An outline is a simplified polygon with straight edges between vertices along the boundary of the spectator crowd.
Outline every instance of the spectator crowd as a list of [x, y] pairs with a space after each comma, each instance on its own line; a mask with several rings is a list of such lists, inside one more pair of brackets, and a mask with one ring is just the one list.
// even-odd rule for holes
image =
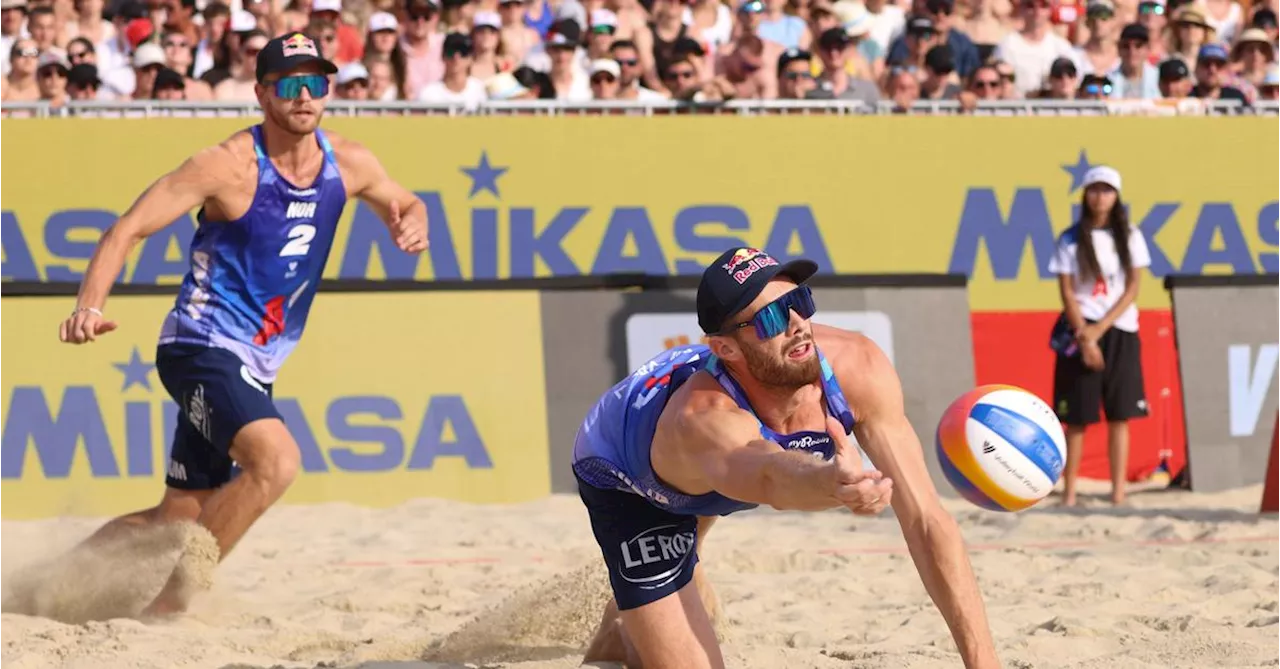
[[333, 94], [339, 99], [475, 104], [488, 100], [553, 99], [564, 101], [619, 100], [838, 99], [908, 106], [917, 100], [1072, 99], [1153, 100], [1190, 98], [1253, 101], [1277, 99], [1277, 0], [626, 0], [2, 0], [3, 101], [129, 100], [133, 99], [254, 101], [254, 59], [271, 36], [298, 29], [307, 32], [339, 67]]

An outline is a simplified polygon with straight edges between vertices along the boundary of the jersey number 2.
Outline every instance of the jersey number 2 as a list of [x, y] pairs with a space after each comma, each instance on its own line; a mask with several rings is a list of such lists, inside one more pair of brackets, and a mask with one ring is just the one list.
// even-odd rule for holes
[[311, 243], [316, 233], [316, 227], [310, 224], [302, 223], [295, 226], [289, 230], [288, 235], [289, 240], [279, 254], [281, 257], [306, 255], [309, 251]]

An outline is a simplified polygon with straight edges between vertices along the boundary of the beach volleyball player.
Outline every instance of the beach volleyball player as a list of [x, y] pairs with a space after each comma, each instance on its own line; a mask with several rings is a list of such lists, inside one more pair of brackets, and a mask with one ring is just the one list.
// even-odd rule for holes
[[[134, 245], [199, 206], [198, 227], [189, 250], [190, 265], [175, 305], [163, 323], [155, 361], [159, 377], [180, 408], [163, 497], [158, 506], [114, 519], [94, 536], [99, 539], [123, 527], [194, 518], [214, 536], [224, 557], [264, 511], [283, 495], [298, 471], [301, 453], [272, 402], [272, 382], [302, 334], [346, 201], [353, 196], [366, 201], [387, 225], [400, 251], [418, 254], [428, 247], [425, 206], [410, 192], [390, 179], [373, 153], [358, 144], [318, 129], [335, 66], [323, 58], [314, 39], [296, 31], [270, 41], [258, 56], [256, 93], [264, 114], [263, 122], [195, 155], [150, 186], [121, 218], [102, 235], [85, 275], [73, 313], [60, 325], [60, 340], [77, 345], [92, 341], [117, 327], [106, 315], [107, 295]], [[171, 613], [185, 609], [187, 587], [178, 569], [144, 613]]]
[[[662, 352], [604, 394], [581, 425], [574, 448], [573, 467], [592, 528], [607, 565], [614, 596], [583, 661], [623, 661], [632, 666], [690, 669], [724, 666], [716, 637], [695, 577], [699, 548], [715, 517], [762, 505], [791, 510], [820, 510], [844, 506], [859, 514], [876, 514], [891, 502], [919, 575], [949, 627], [966, 667], [998, 667], [982, 600], [958, 527], [942, 506], [926, 468], [920, 442], [904, 414], [903, 395], [896, 372], [877, 346], [861, 334], [810, 323], [816, 307], [806, 280], [817, 271], [816, 263], [800, 259], [784, 264], [753, 248], [726, 251], [704, 271], [697, 293], [697, 317], [710, 345], [688, 345]], [[846, 435], [851, 431], [879, 471], [866, 469]]]

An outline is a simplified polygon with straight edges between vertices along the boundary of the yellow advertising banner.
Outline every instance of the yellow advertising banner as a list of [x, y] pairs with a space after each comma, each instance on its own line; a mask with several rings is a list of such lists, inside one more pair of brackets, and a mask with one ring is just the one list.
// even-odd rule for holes
[[[758, 246], [781, 258], [805, 254], [836, 273], [960, 272], [970, 276], [973, 310], [1053, 309], [1059, 300], [1046, 267], [1057, 235], [1073, 222], [1083, 174], [1091, 165], [1108, 164], [1121, 171], [1131, 220], [1146, 236], [1154, 259], [1138, 304], [1147, 308], [1168, 306], [1158, 281], [1164, 275], [1277, 272], [1278, 127], [1272, 118], [1042, 118], [720, 117], [611, 117], [333, 118], [324, 126], [366, 144], [380, 157], [392, 176], [419, 194], [430, 211], [432, 247], [422, 258], [399, 253], [368, 207], [350, 204], [326, 270], [327, 278], [457, 279], [576, 275], [621, 272], [696, 273], [719, 252], [731, 246]], [[55, 120], [14, 121], [2, 165], [4, 280], [78, 281], [97, 235], [152, 181], [201, 147], [215, 143], [251, 121], [239, 119]], [[140, 284], [177, 282], [187, 269], [182, 254], [195, 225], [187, 216], [136, 249], [122, 280]]]
[[[301, 503], [343, 501], [381, 507], [420, 497], [440, 497], [471, 502], [516, 502], [538, 498], [551, 492], [539, 297], [533, 292], [322, 294], [311, 313], [308, 329], [273, 389], [275, 403], [301, 449], [303, 471], [284, 500]], [[177, 407], [163, 388], [154, 367], [156, 341], [162, 319], [174, 303], [172, 297], [115, 297], [110, 309], [121, 328], [89, 345], [75, 347], [57, 342], [56, 328], [72, 307], [72, 298], [6, 298], [0, 302], [3, 349], [2, 511], [5, 519], [116, 514], [154, 505], [160, 500]], [[520, 327], [517, 337], [507, 328], [473, 327], [481, 307]]]

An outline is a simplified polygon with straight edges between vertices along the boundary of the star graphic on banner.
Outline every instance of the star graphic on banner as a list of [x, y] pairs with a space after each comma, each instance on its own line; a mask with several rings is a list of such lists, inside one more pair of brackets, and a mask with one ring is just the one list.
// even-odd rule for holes
[[149, 374], [156, 366], [152, 363], [145, 363], [142, 359], [136, 346], [127, 363], [113, 363], [114, 367], [125, 375], [122, 391], [126, 391], [135, 384], [141, 384], [148, 392], [152, 389], [149, 379]]
[[1083, 148], [1079, 154], [1077, 162], [1073, 165], [1062, 165], [1061, 168], [1071, 175], [1072, 181], [1070, 186], [1069, 193], [1073, 193], [1080, 188], [1084, 181], [1085, 174], [1094, 166], [1090, 164], [1086, 152]]
[[486, 151], [482, 151], [478, 164], [474, 167], [465, 167], [459, 168], [473, 181], [468, 198], [474, 197], [483, 190], [488, 190], [497, 197], [501, 197], [498, 189], [497, 180], [508, 171], [509, 167], [495, 167], [490, 164]]

